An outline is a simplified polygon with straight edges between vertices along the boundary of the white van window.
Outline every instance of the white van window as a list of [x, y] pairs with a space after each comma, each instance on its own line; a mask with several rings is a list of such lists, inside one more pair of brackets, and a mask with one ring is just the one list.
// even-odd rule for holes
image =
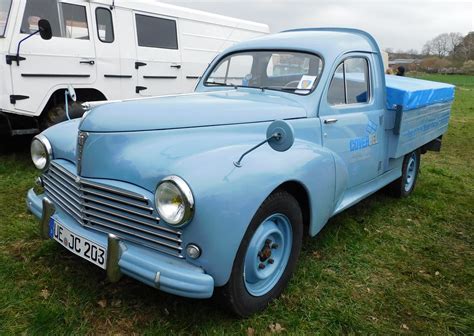
[[77, 39], [89, 39], [89, 32], [87, 18], [86, 7], [82, 6], [65, 3], [58, 4], [58, 0], [28, 0], [26, 5], [21, 27], [21, 33], [29, 34], [38, 30], [38, 21], [41, 19], [45, 19], [49, 21], [51, 25], [54, 38], [55, 37], [59, 37]]
[[172, 20], [136, 14], [136, 23], [137, 29], [138, 45], [142, 47], [146, 47], [168, 49], [178, 49], [177, 30], [176, 21]]
[[63, 22], [65, 30], [65, 37], [75, 39], [80, 39], [89, 40], [89, 31], [88, 26], [86, 9], [84, 6], [62, 3], [61, 5], [63, 17]]
[[28, 34], [32, 33], [38, 30], [38, 21], [41, 19], [45, 19], [49, 21], [51, 25], [52, 31], [54, 37], [62, 37], [59, 17], [59, 13], [57, 0], [28, 0], [26, 5], [21, 27], [21, 33]]
[[0, 0], [0, 37], [3, 37], [5, 33], [7, 23], [12, 0]]
[[96, 21], [97, 25], [98, 37], [100, 41], [106, 43], [110, 43], [114, 42], [114, 32], [112, 14], [109, 9], [103, 8], [96, 8]]

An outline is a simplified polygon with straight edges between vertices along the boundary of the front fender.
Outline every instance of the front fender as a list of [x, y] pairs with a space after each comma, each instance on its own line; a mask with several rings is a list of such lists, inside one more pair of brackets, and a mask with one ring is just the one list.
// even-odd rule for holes
[[[196, 212], [192, 223], [184, 229], [186, 242], [198, 244], [202, 249], [202, 256], [197, 260], [192, 262], [204, 268], [206, 272], [213, 276], [216, 286], [222, 286], [228, 281], [237, 251], [250, 222], [260, 206], [269, 195], [284, 182], [295, 181], [301, 184], [309, 193], [311, 209], [310, 233], [314, 235], [321, 229], [334, 209], [335, 170], [332, 155], [319, 146], [307, 141], [297, 141], [289, 151], [283, 153], [275, 152], [267, 145], [253, 152], [244, 158], [241, 168], [235, 167], [233, 163], [249, 146], [237, 145], [206, 152], [181, 160], [174, 168], [187, 181], [192, 188], [196, 204]], [[181, 170], [177, 167], [189, 167]]]

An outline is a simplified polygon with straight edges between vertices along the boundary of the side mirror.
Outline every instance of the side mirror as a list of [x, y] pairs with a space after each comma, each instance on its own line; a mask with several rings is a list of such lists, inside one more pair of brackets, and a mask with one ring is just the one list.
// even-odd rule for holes
[[270, 147], [276, 151], [283, 152], [289, 150], [293, 146], [294, 142], [294, 133], [293, 128], [288, 122], [281, 120], [276, 120], [270, 124], [267, 130], [267, 137]]
[[283, 152], [289, 150], [293, 146], [294, 142], [294, 133], [293, 128], [288, 122], [281, 120], [277, 120], [272, 122], [267, 129], [267, 133], [266, 134], [267, 138], [263, 141], [242, 154], [238, 160], [234, 162], [234, 166], [238, 168], [242, 167], [241, 163], [244, 157], [251, 152], [268, 142], [269, 146], [274, 150], [279, 152]]
[[8, 55], [6, 56], [7, 64], [11, 65], [14, 60], [17, 64], [17, 66], [19, 66], [21, 61], [25, 60], [25, 58], [20, 56], [20, 50], [22, 43], [30, 38], [35, 35], [39, 33], [43, 40], [50, 40], [52, 37], [52, 31], [51, 26], [48, 20], [42, 19], [38, 21], [38, 30], [35, 31], [24, 38], [18, 42], [16, 55]]
[[46, 40], [50, 40], [52, 37], [52, 29], [50, 24], [48, 20], [44, 19], [42, 19], [38, 21], [38, 26], [40, 35], [42, 39]]

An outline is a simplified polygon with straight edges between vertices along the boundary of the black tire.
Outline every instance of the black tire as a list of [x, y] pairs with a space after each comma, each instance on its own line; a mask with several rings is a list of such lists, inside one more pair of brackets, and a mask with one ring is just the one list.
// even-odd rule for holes
[[[408, 196], [414, 191], [417, 179], [418, 179], [419, 171], [421, 157], [419, 149], [406, 155], [405, 155], [402, 167], [402, 176], [390, 184], [388, 188], [391, 194], [396, 197], [403, 198]], [[410, 168], [411, 164], [413, 158], [414, 160], [414, 166]], [[412, 181], [409, 184], [408, 181]]]
[[[61, 104], [54, 106], [45, 112], [43, 116], [41, 124], [42, 129], [48, 128], [59, 123], [67, 120], [67, 117], [65, 108], [65, 104]], [[82, 102], [69, 102], [69, 115], [70, 119], [81, 118], [85, 111], [82, 106]]]
[[[303, 219], [300, 207], [296, 199], [288, 193], [283, 191], [278, 191], [269, 196], [261, 206], [253, 218], [239, 247], [233, 266], [232, 272], [228, 283], [224, 286], [216, 290], [216, 293], [223, 304], [234, 313], [242, 317], [246, 317], [263, 310], [271, 301], [279, 296], [286, 287], [295, 269], [301, 249], [303, 233]], [[289, 220], [292, 231], [292, 242], [290, 255], [285, 268], [278, 281], [269, 292], [261, 296], [254, 296], [250, 294], [246, 287], [244, 277], [244, 263], [248, 247], [254, 234], [261, 223], [274, 214], [282, 214]]]

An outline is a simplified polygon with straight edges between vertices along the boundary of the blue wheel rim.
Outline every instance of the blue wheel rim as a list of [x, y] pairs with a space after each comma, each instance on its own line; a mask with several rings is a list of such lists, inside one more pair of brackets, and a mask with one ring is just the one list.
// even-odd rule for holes
[[410, 191], [412, 188], [415, 182], [417, 171], [417, 158], [415, 153], [412, 153], [409, 159], [407, 166], [407, 170], [404, 188], [406, 192]]
[[248, 247], [244, 263], [244, 281], [247, 291], [253, 296], [263, 296], [273, 289], [280, 279], [286, 269], [292, 248], [292, 228], [289, 220], [284, 214], [274, 214], [263, 221], [256, 230], [252, 238]]

